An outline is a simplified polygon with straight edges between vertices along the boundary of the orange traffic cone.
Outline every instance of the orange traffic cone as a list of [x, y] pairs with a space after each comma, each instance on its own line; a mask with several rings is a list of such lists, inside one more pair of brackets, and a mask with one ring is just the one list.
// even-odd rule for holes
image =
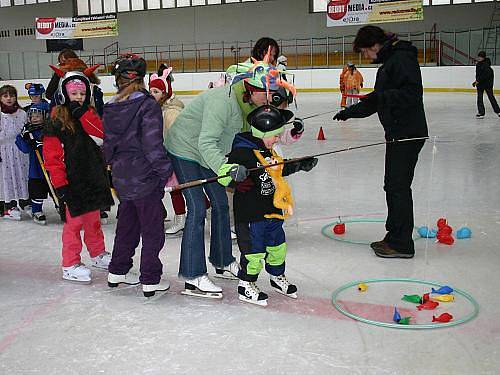
[[317, 140], [326, 140], [323, 129], [321, 126], [317, 136]]

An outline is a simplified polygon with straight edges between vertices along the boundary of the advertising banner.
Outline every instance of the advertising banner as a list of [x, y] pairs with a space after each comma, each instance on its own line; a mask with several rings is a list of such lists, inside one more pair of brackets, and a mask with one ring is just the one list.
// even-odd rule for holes
[[85, 16], [69, 18], [36, 18], [36, 39], [71, 39], [84, 38], [107, 37], [118, 36], [118, 22], [116, 14], [105, 14], [96, 16]]
[[327, 9], [327, 27], [338, 26], [348, 26], [366, 24], [393, 22], [414, 21], [418, 21], [423, 20], [423, 0], [417, 0], [395, 1], [393, 0], [334, 0], [328, 2]]

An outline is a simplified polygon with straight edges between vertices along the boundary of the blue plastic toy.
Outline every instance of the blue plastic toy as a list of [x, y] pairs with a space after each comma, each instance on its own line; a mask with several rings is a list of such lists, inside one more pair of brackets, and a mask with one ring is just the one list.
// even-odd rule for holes
[[426, 226], [423, 226], [418, 228], [418, 233], [421, 237], [426, 238], [435, 238], [437, 234], [437, 231], [434, 229], [430, 229]]
[[397, 307], [395, 307], [394, 310], [393, 320], [395, 323], [399, 323], [400, 319], [401, 321], [401, 316], [397, 309]]
[[456, 235], [457, 239], [462, 239], [471, 238], [471, 234], [472, 234], [471, 230], [467, 227], [463, 227], [458, 230], [457, 229]]
[[440, 294], [449, 294], [453, 293], [453, 288], [452, 288], [448, 286], [443, 286], [438, 289], [437, 290], [433, 288], [431, 293]]

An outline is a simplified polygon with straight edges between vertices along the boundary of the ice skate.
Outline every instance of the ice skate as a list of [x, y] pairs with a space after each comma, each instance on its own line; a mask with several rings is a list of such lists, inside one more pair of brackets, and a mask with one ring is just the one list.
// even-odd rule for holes
[[119, 284], [134, 285], [136, 285], [140, 283], [138, 275], [134, 273], [130, 272], [124, 275], [120, 275], [111, 273], [108, 273], [108, 286], [112, 288], [118, 287]]
[[216, 268], [215, 270], [216, 272], [214, 276], [218, 278], [234, 280], [238, 280], [238, 273], [240, 269], [240, 264], [236, 261], [234, 261], [230, 264], [222, 268]]
[[175, 215], [174, 218], [173, 222], [169, 222], [165, 230], [165, 234], [169, 237], [177, 237], [181, 235], [184, 228], [186, 219], [186, 214], [181, 214], [183, 215]]
[[111, 254], [108, 252], [104, 251], [103, 253], [95, 257], [91, 258], [92, 264], [92, 266], [101, 269], [107, 270], [110, 262], [111, 260]]
[[91, 284], [91, 271], [83, 263], [79, 263], [69, 267], [62, 267], [63, 275], [63, 279], [74, 282], [85, 284]]
[[267, 304], [268, 295], [265, 293], [260, 291], [258, 287], [255, 282], [249, 282], [240, 280], [238, 286], [238, 290], [239, 300], [245, 302], [265, 307]]
[[104, 211], [100, 211], [100, 219], [101, 225], [107, 225], [108, 223], [108, 214]]
[[14, 207], [4, 211], [4, 215], [3, 218], [5, 219], [19, 221], [21, 220], [21, 213], [19, 209], [20, 208]]
[[27, 205], [22, 208], [22, 210], [23, 212], [30, 216], [32, 216], [32, 207], [31, 205]]
[[144, 296], [145, 297], [149, 298], [155, 296], [156, 291], [157, 292], [165, 292], [170, 289], [170, 284], [168, 280], [163, 279], [162, 278], [158, 284], [142, 284], [142, 288]]
[[476, 118], [478, 119], [482, 119], [486, 116], [483, 114], [478, 114], [480, 113], [476, 114]]
[[46, 217], [43, 213], [44, 212], [36, 212], [32, 214], [32, 218], [34, 222], [40, 225], [45, 225], [47, 224]]
[[180, 293], [187, 295], [206, 298], [220, 299], [223, 297], [222, 290], [219, 286], [215, 285], [210, 279], [206, 273], [204, 275], [191, 279], [185, 281], [185, 290]]
[[289, 297], [292, 298], [296, 299], [297, 297], [297, 287], [294, 285], [289, 283], [284, 274], [277, 276], [270, 275], [270, 283], [271, 285], [277, 292]]
[[230, 236], [231, 234], [231, 239], [232, 241], [236, 241], [237, 240], [237, 236], [235, 230], [235, 228], [233, 227], [231, 227]]

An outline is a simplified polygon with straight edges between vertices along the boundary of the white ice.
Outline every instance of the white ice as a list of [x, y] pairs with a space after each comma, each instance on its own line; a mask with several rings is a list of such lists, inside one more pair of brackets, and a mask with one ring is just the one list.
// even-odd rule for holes
[[[477, 121], [474, 94], [425, 94], [426, 111], [431, 136], [436, 138], [433, 163], [433, 139], [422, 149], [413, 184], [416, 225], [435, 225], [436, 219], [444, 215], [455, 230], [466, 225], [472, 229], [473, 237], [448, 246], [423, 239], [416, 241], [416, 257], [411, 260], [386, 260], [375, 257], [369, 246], [345, 244], [321, 235], [321, 228], [340, 216], [345, 220], [355, 217], [383, 218], [386, 211], [383, 188], [384, 147], [380, 146], [322, 157], [317, 167], [308, 174], [302, 172], [290, 178], [296, 200], [297, 214], [287, 225], [287, 276], [298, 286], [299, 300], [292, 300], [271, 291], [267, 275], [261, 274], [258, 285], [270, 294], [269, 307], [263, 308], [238, 302], [235, 281], [218, 281], [224, 290], [224, 300], [218, 301], [192, 298], [179, 294], [184, 285], [177, 277], [180, 239], [168, 239], [161, 255], [165, 275], [172, 283], [172, 290], [162, 297], [147, 302], [138, 287], [109, 289], [106, 284], [106, 273], [94, 270], [92, 285], [77, 285], [61, 280], [60, 259], [62, 226], [50, 201], [45, 202], [49, 225], [41, 228], [26, 217], [22, 222], [0, 221], [0, 373], [5, 374], [414, 374], [496, 374], [500, 372], [499, 272], [500, 186], [500, 120], [487, 104], [487, 117]], [[467, 324], [450, 328], [425, 331], [406, 331], [376, 327], [354, 321], [337, 313], [331, 303], [332, 292], [342, 285], [361, 278], [407, 277], [439, 282], [467, 291], [479, 302], [481, 308], [478, 318]], [[384, 140], [383, 131], [376, 117], [339, 123], [324, 115], [306, 121], [306, 131], [300, 143], [285, 148], [286, 156], [299, 156]], [[376, 320], [392, 320], [392, 306], [402, 304], [396, 296], [412, 288], [386, 284], [368, 288], [366, 316]], [[305, 116], [326, 111], [339, 105], [335, 94], [300, 94], [297, 114]], [[368, 241], [381, 239], [384, 233], [383, 225], [348, 224], [347, 229], [351, 236]], [[110, 222], [104, 229], [108, 250], [112, 249], [115, 224], [115, 206]], [[324, 128], [327, 141], [316, 141], [319, 126]], [[84, 250], [82, 259], [89, 264], [88, 253]], [[390, 317], [379, 313], [384, 310], [391, 311]], [[439, 313], [448, 311], [441, 305]]]

